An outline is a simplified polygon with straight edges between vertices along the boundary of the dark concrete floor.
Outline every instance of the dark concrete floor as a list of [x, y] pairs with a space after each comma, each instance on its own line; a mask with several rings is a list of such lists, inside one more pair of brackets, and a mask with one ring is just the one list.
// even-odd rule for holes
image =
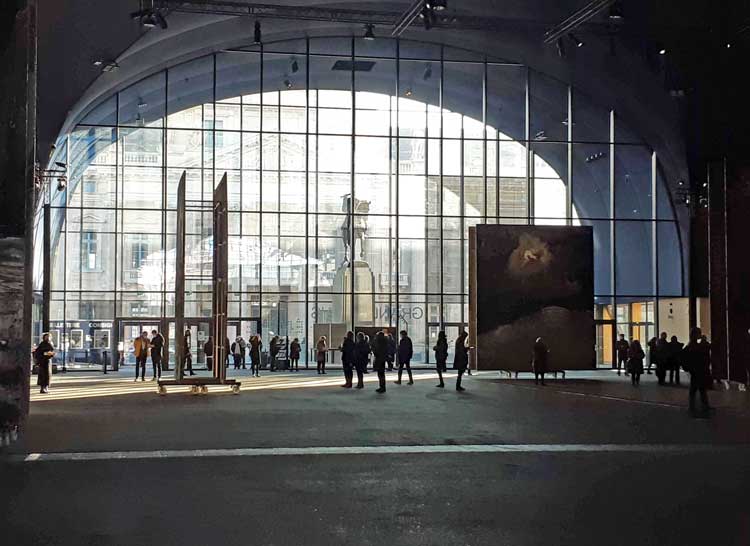
[[[371, 384], [361, 393], [336, 387], [259, 388], [236, 396], [219, 392], [197, 397], [175, 392], [163, 398], [147, 391], [97, 397], [98, 382], [88, 383], [91, 397], [34, 402], [27, 435], [15, 452], [45, 452], [270, 447], [472, 444], [644, 444], [643, 452], [324, 455], [21, 463], [0, 459], [0, 533], [14, 544], [109, 544], [410, 545], [639, 545], [750, 545], [749, 417], [741, 411], [745, 393], [736, 393], [739, 404], [725, 403], [710, 420], [693, 420], [676, 403], [680, 396], [645, 383], [637, 400], [618, 399], [629, 393], [624, 382], [606, 375], [605, 381], [575, 380], [537, 388], [526, 382], [499, 382], [489, 377], [467, 379], [467, 393], [435, 389], [433, 379], [421, 375], [413, 387], [389, 385], [386, 397], [376, 395]], [[651, 443], [686, 446], [682, 453], [649, 452]], [[692, 450], [695, 444], [713, 444], [715, 452]], [[286, 380], [260, 378], [270, 386]], [[318, 380], [314, 374], [294, 381]], [[67, 388], [60, 382], [53, 393]]]

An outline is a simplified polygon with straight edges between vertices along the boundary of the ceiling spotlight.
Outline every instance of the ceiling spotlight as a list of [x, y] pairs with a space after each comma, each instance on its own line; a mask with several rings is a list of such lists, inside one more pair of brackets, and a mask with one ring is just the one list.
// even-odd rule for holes
[[371, 41], [375, 40], [374, 29], [374, 25], [372, 24], [366, 24], [365, 27], [365, 33], [363, 37], [364, 40]]
[[407, 88], [404, 94], [405, 94], [406, 97], [408, 97], [412, 96], [412, 90], [411, 88]]
[[152, 8], [147, 8], [131, 13], [131, 18], [138, 21], [141, 26], [149, 29], [158, 26], [163, 29], [168, 29], [168, 24], [165, 18], [159, 10], [155, 10]]
[[660, 56], [661, 55], [666, 55], [667, 51], [666, 48], [662, 48], [664, 47], [660, 48], [658, 52]]
[[286, 89], [292, 89], [293, 85], [289, 79], [287, 78], [283, 82]]
[[291, 72], [294, 73], [298, 72], [299, 68], [299, 65], [297, 60], [293, 58], [291, 64]]
[[432, 68], [430, 63], [427, 63], [424, 70], [423, 79], [424, 80], [426, 81], [430, 79], [432, 75]]
[[258, 45], [262, 43], [261, 22], [256, 20], [254, 26], [254, 45]]
[[432, 8], [437, 11], [441, 11], [446, 9], [447, 7], [447, 1], [445, 0], [432, 0], [431, 5], [432, 3]]
[[420, 16], [423, 20], [425, 30], [429, 30], [432, 28], [434, 20], [434, 11], [429, 3], [425, 3], [425, 4], [420, 13]]
[[572, 33], [568, 35], [578, 49], [584, 46], [584, 42], [579, 39], [573, 34]]
[[540, 130], [536, 134], [535, 133], [534, 140], [541, 141], [547, 140], [547, 136], [545, 131], [544, 130]]
[[562, 39], [563, 38], [558, 38], [556, 42], [557, 51], [560, 58], [565, 57], [565, 52], [564, 43]]
[[726, 43], [726, 48], [728, 49], [732, 47], [732, 46], [731, 42], [727, 42], [729, 43]]
[[610, 21], [617, 22], [622, 21], [624, 17], [622, 6], [621, 2], [617, 1], [610, 8], [608, 17]]
[[137, 108], [140, 109], [144, 109], [149, 105], [140, 97], [138, 97]]
[[120, 65], [115, 61], [107, 61], [100, 59], [93, 62], [93, 66], [100, 68], [104, 72], [112, 72], [118, 69]]

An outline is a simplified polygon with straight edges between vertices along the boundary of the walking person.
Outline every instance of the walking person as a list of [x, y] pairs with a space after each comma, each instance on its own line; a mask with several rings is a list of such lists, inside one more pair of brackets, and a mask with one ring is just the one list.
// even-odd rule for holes
[[377, 372], [379, 383], [379, 388], [375, 390], [378, 393], [386, 393], [385, 373], [388, 351], [388, 340], [383, 332], [384, 331], [379, 331], [375, 337], [372, 344], [373, 362], [373, 369]]
[[153, 370], [153, 376], [152, 381], [154, 381], [161, 378], [161, 373], [163, 350], [165, 342], [164, 337], [156, 330], [152, 330], [152, 337], [150, 343], [150, 347]]
[[187, 370], [191, 376], [195, 375], [192, 368], [191, 339], [191, 335], [190, 330], [186, 330], [184, 335], [183, 350], [183, 376]]
[[37, 376], [37, 384], [40, 388], [40, 394], [45, 394], [49, 392], [49, 388], [51, 376], [51, 361], [55, 354], [55, 349], [51, 342], [49, 333], [44, 333], [42, 339], [33, 352], [34, 359], [38, 367]]
[[325, 374], [325, 368], [327, 353], [327, 340], [325, 336], [321, 336], [318, 341], [316, 347], [317, 374]]
[[[684, 369], [690, 374], [689, 403], [689, 408], [690, 412], [694, 417], [703, 416], [707, 416], [711, 409], [708, 398], [707, 391], [707, 386], [712, 380], [710, 366], [710, 348], [707, 343], [701, 341], [701, 331], [698, 327], [691, 329], [688, 343], [683, 350], [681, 356]], [[696, 413], [695, 400], [696, 393], [699, 393], [703, 410], [701, 414]]]
[[468, 348], [466, 345], [466, 340], [468, 336], [467, 332], [462, 330], [459, 335], [455, 343], [453, 368], [457, 370], [456, 389], [457, 391], [461, 392], [465, 390], [461, 385], [462, 377], [466, 370], [468, 365]]
[[147, 331], [143, 331], [139, 337], [135, 339], [133, 344], [134, 348], [135, 364], [135, 377], [134, 381], [138, 381], [139, 371], [140, 369], [141, 381], [145, 381], [145, 368], [149, 353], [149, 346], [150, 344]]
[[398, 362], [398, 378], [395, 383], [400, 385], [402, 381], [402, 374], [405, 366], [409, 377], [408, 385], [413, 385], [414, 382], [410, 365], [410, 361], [413, 356], [413, 344], [411, 339], [409, 338], [406, 330], [402, 330], [400, 333], [400, 339], [397, 350]]
[[209, 336], [206, 342], [203, 347], [204, 354], [206, 359], [206, 366], [207, 370], [212, 370], [213, 366], [213, 356], [214, 346], [212, 336]]
[[543, 341], [541, 337], [537, 337], [533, 346], [533, 355], [532, 366], [535, 377], [535, 383], [538, 384], [541, 376], [541, 385], [545, 386], [544, 376], [547, 371], [549, 349]]
[[240, 341], [240, 337], [237, 337], [230, 347], [231, 353], [233, 357], [234, 370], [239, 370], [241, 365], [242, 359]]
[[667, 332], [662, 332], [656, 343], [656, 363], [655, 361], [656, 369], [656, 373], [659, 385], [666, 385], [666, 377], [669, 352], [669, 345], [667, 339]]
[[345, 388], [352, 388], [353, 373], [355, 361], [355, 345], [354, 334], [352, 331], [348, 331], [340, 347], [340, 350], [342, 354], [342, 363], [345, 379], [345, 384], [341, 386]]
[[444, 388], [443, 372], [446, 370], [448, 354], [448, 344], [445, 332], [440, 330], [436, 344], [433, 348], [435, 354], [436, 366], [439, 379], [439, 384], [435, 386], [438, 388]]
[[259, 377], [259, 373], [261, 362], [261, 353], [262, 341], [259, 335], [253, 335], [250, 340], [250, 348], [251, 370], [251, 376]]
[[672, 384], [680, 385], [680, 356], [684, 347], [683, 343], [679, 342], [677, 336], [672, 336], [668, 346], [668, 359], [669, 383]]
[[277, 368], [277, 357], [280, 350], [280, 339], [278, 335], [274, 335], [270, 342], [270, 371], [275, 372]]
[[367, 365], [369, 360], [369, 356], [371, 351], [369, 342], [363, 332], [359, 332], [357, 335], [357, 339], [355, 345], [355, 366], [358, 382], [356, 386], [357, 389], [361, 389], [364, 387], [363, 382], [363, 376], [366, 371]]
[[301, 345], [299, 339], [295, 337], [290, 345], [290, 371], [299, 372], [299, 360], [301, 352]]
[[640, 377], [644, 370], [643, 363], [645, 356], [645, 354], [640, 343], [637, 339], [630, 344], [628, 360], [628, 366], [631, 377], [631, 382], [633, 386], [638, 386], [640, 382]]
[[388, 371], [393, 371], [395, 358], [398, 350], [398, 345], [394, 337], [391, 333], [386, 334], [387, 346], [387, 352], [386, 357], [387, 367]]
[[616, 345], [617, 363], [616, 367], [618, 375], [621, 375], [621, 369], [624, 367], [627, 376], [628, 370], [627, 371], [628, 354], [630, 345], [626, 339], [624, 334], [620, 334]]

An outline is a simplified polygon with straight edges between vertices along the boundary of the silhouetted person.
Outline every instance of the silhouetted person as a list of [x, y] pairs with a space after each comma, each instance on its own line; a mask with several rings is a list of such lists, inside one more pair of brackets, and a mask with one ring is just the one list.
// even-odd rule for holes
[[352, 331], [348, 331], [344, 339], [340, 348], [342, 356], [342, 365], [345, 378], [345, 384], [341, 387], [348, 388], [352, 387], [353, 374], [355, 362], [355, 345], [354, 334]]
[[301, 345], [298, 338], [295, 337], [290, 345], [290, 371], [299, 371], [298, 365], [301, 352]]
[[212, 336], [209, 336], [206, 342], [203, 347], [203, 349], [206, 359], [206, 368], [211, 371], [213, 367], [213, 356], [214, 346]]
[[369, 341], [363, 332], [358, 332], [355, 347], [355, 367], [357, 374], [358, 382], [356, 386], [357, 389], [361, 389], [364, 387], [363, 382], [363, 376], [366, 370], [371, 350]]
[[409, 377], [408, 385], [413, 385], [413, 377], [410, 365], [410, 361], [413, 356], [413, 345], [412, 341], [408, 336], [407, 331], [403, 330], [400, 333], [400, 339], [397, 350], [398, 364], [398, 378], [395, 384], [401, 384], [402, 380], [402, 374], [405, 366]]
[[385, 379], [385, 373], [388, 351], [388, 339], [382, 331], [379, 331], [372, 343], [372, 351], [374, 359], [373, 364], [373, 369], [377, 372], [379, 383], [379, 387], [375, 392], [382, 393], [386, 392]]
[[325, 336], [321, 336], [318, 341], [316, 347], [317, 374], [325, 374], [325, 367], [327, 355], [327, 340]]
[[657, 341], [657, 337], [653, 337], [647, 342], [648, 350], [648, 361], [647, 374], [651, 374], [652, 364], [655, 364]]
[[183, 350], [183, 376], [186, 370], [187, 370], [191, 376], [195, 375], [192, 368], [191, 340], [191, 335], [190, 330], [186, 330], [184, 335]]
[[262, 341], [259, 335], [253, 335], [250, 340], [251, 375], [259, 376], [259, 372], [261, 364], [261, 353]]
[[548, 365], [548, 361], [549, 349], [543, 341], [541, 337], [538, 337], [533, 346], [533, 356], [532, 365], [535, 377], [535, 383], [538, 384], [541, 377], [541, 384], [544, 385], [544, 376], [547, 371]]
[[246, 369], [246, 356], [247, 344], [243, 337], [241, 336], [238, 337], [239, 341], [241, 360], [241, 365], [242, 369]]
[[395, 359], [398, 349], [398, 345], [394, 337], [391, 333], [386, 334], [387, 346], [387, 353], [386, 357], [387, 367], [390, 372], [394, 369], [394, 363]]
[[684, 344], [679, 342], [677, 336], [672, 336], [668, 346], [668, 359], [669, 383], [672, 384], [680, 385], [680, 375], [681, 355]]
[[468, 365], [468, 349], [465, 344], [468, 333], [464, 331], [461, 331], [455, 343], [454, 361], [453, 368], [457, 370], [458, 373], [456, 381], [456, 391], [462, 391], [466, 390], [461, 385], [462, 377], [466, 370]]
[[240, 337], [237, 337], [231, 345], [230, 349], [233, 356], [234, 370], [239, 370], [241, 365], [242, 359], [240, 341]]
[[44, 394], [49, 392], [49, 388], [51, 375], [51, 360], [55, 353], [54, 347], [50, 341], [50, 337], [48, 333], [42, 335], [42, 339], [33, 352], [34, 359], [38, 367], [37, 378], [37, 384], [40, 388], [40, 394]]
[[707, 384], [712, 380], [710, 370], [710, 349], [707, 343], [700, 342], [701, 336], [701, 332], [700, 328], [693, 328], [690, 332], [690, 337], [689, 342], [683, 350], [681, 356], [684, 369], [690, 374], [689, 405], [690, 412], [695, 416], [697, 415], [695, 405], [695, 393], [699, 392], [704, 414], [708, 414], [710, 407], [706, 390]]
[[277, 368], [277, 361], [278, 355], [280, 351], [280, 339], [277, 335], [272, 337], [269, 348], [270, 356], [270, 371], [275, 372]]
[[616, 346], [617, 364], [616, 366], [618, 375], [621, 375], [621, 369], [624, 367], [627, 375], [627, 371], [628, 353], [630, 345], [626, 339], [624, 334], [620, 334]]
[[153, 370], [153, 376], [152, 380], [161, 379], [161, 373], [163, 350], [165, 342], [164, 337], [156, 330], [152, 330], [152, 337], [150, 343], [150, 347]]
[[705, 334], [702, 334], [700, 339], [701, 343], [704, 343], [709, 356], [709, 366], [710, 370], [709, 377], [706, 388], [710, 390], [713, 389], [714, 380], [715, 380], [712, 367], [710, 363], [711, 363], [711, 348], [712, 346]]
[[645, 355], [639, 340], [635, 339], [630, 345], [628, 364], [629, 371], [631, 375], [631, 381], [633, 386], [639, 385], [640, 377], [644, 371], [643, 362]]
[[149, 352], [149, 348], [150, 344], [147, 331], [143, 331], [139, 337], [135, 339], [133, 344], [134, 348], [135, 364], [135, 381], [139, 380], [138, 379], [140, 369], [141, 381], [145, 381], [145, 372], [146, 364]]
[[667, 340], [667, 332], [662, 332], [656, 343], [656, 363], [655, 361], [656, 369], [656, 373], [659, 385], [666, 385], [666, 377], [669, 353], [669, 344]]
[[447, 366], [448, 350], [448, 344], [445, 332], [440, 330], [436, 344], [433, 348], [435, 355], [436, 367], [439, 378], [439, 384], [435, 387], [444, 388], [443, 371], [445, 371]]

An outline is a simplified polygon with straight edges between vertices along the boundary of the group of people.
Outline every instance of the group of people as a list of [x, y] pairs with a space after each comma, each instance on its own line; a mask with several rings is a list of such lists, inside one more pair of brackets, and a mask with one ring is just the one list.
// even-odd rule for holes
[[[338, 348], [342, 355], [342, 363], [345, 379], [344, 388], [364, 389], [364, 374], [368, 373], [367, 369], [371, 362], [373, 369], [378, 375], [379, 386], [375, 392], [386, 393], [386, 371], [393, 371], [395, 363], [398, 373], [395, 384], [401, 385], [405, 369], [408, 376], [408, 385], [413, 385], [414, 381], [410, 364], [414, 354], [413, 342], [404, 329], [399, 334], [400, 339], [397, 343], [393, 335], [380, 330], [372, 339], [363, 332], [355, 333], [349, 330]], [[461, 385], [463, 374], [468, 370], [468, 352], [469, 348], [466, 344], [467, 332], [461, 332], [455, 343], [455, 354], [453, 368], [457, 370], [456, 391], [466, 390]], [[441, 331], [433, 349], [435, 354], [436, 368], [439, 378], [438, 388], [445, 388], [443, 373], [447, 371], [448, 343], [445, 332]], [[325, 374], [325, 365], [329, 348], [327, 338], [321, 335], [316, 345], [316, 357], [318, 374]], [[355, 372], [357, 376], [357, 384], [353, 386], [353, 381]]]
[[147, 331], [144, 330], [139, 337], [134, 340], [133, 345], [136, 362], [135, 369], [135, 380], [137, 382], [140, 374], [141, 381], [145, 381], [145, 376], [146, 364], [149, 356], [151, 356], [153, 371], [152, 382], [161, 378], [163, 350], [164, 350], [165, 340], [164, 336], [156, 330], [152, 330], [150, 339]]
[[[680, 342], [677, 336], [671, 336], [669, 342], [667, 332], [662, 332], [658, 338], [654, 337], [648, 343], [649, 352], [648, 363], [645, 373], [650, 374], [653, 365], [659, 385], [667, 385], [667, 375], [669, 384], [680, 385], [680, 368], [690, 374], [689, 406], [692, 413], [696, 413], [695, 395], [699, 393], [703, 412], [707, 413], [710, 409], [706, 390], [712, 385], [711, 360], [711, 344], [698, 328], [693, 328], [690, 332], [690, 338], [687, 345]], [[616, 344], [617, 360], [617, 372], [620, 376], [624, 368], [624, 373], [631, 376], [631, 382], [635, 386], [639, 385], [641, 376], [644, 372], [644, 361], [647, 356], [638, 339], [628, 342], [621, 333]]]

